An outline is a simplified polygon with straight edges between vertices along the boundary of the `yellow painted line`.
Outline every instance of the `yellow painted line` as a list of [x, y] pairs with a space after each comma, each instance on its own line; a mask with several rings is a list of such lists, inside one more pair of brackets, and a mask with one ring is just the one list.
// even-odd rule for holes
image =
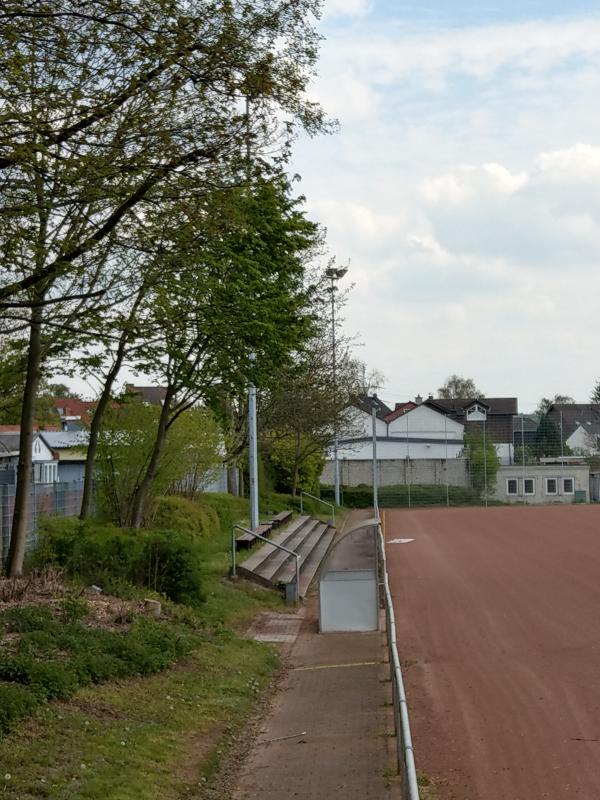
[[293, 671], [308, 671], [343, 668], [378, 665], [387, 662], [379, 661], [366, 661], [364, 662], [359, 662], [338, 664], [297, 667], [293, 668]]

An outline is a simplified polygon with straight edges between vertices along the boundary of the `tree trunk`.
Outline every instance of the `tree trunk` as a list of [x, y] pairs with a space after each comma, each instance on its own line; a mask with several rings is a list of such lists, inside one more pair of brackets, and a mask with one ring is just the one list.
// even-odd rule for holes
[[238, 472], [237, 461], [234, 461], [227, 465], [227, 489], [228, 493], [235, 496], [239, 496], [239, 489]]
[[110, 401], [113, 386], [122, 366], [131, 333], [131, 328], [138, 310], [139, 306], [147, 291], [145, 284], [139, 290], [120, 338], [113, 365], [108, 374], [91, 422], [88, 446], [86, 457], [84, 483], [82, 500], [79, 518], [84, 519], [89, 515], [92, 498], [93, 486], [93, 475], [99, 436], [104, 414]]
[[171, 403], [174, 392], [172, 387], [168, 387], [162, 407], [155, 441], [152, 453], [145, 473], [139, 485], [137, 486], [132, 499], [131, 524], [133, 528], [140, 528], [143, 520], [144, 505], [148, 491], [157, 473], [160, 458], [165, 444], [171, 408]]
[[36, 400], [40, 378], [42, 322], [42, 306], [33, 307], [31, 319], [26, 376], [21, 416], [16, 488], [11, 537], [7, 566], [7, 573], [11, 578], [22, 574], [27, 534], [27, 526], [32, 475], [32, 458], [33, 430]]

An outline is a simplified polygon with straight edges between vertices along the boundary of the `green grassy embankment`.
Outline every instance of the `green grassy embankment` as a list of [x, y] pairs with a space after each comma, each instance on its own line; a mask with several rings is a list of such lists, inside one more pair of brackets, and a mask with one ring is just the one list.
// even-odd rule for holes
[[[232, 524], [246, 512], [246, 503], [226, 496], [210, 497], [198, 507], [173, 497], [160, 507], [152, 531], [136, 534], [96, 524], [84, 526], [75, 521], [50, 521], [32, 566], [38, 569], [17, 586], [0, 585], [0, 800], [67, 800], [172, 800], [192, 796], [218, 763], [222, 743], [242, 727], [278, 664], [277, 653], [271, 647], [243, 639], [236, 632], [261, 610], [283, 608], [283, 602], [277, 594], [241, 581], [235, 584], [227, 580]], [[152, 619], [144, 609], [145, 597], [160, 598], [164, 606], [161, 619]], [[92, 583], [103, 587], [101, 595], [89, 590]], [[168, 599], [185, 595], [186, 605]], [[273, 512], [285, 502], [273, 499]]]

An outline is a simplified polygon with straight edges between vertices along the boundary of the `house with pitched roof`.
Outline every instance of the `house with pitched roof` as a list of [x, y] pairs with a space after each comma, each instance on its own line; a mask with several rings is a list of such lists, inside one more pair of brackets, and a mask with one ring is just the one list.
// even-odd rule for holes
[[547, 418], [551, 420], [559, 432], [563, 442], [569, 449], [575, 453], [583, 455], [596, 455], [600, 453], [600, 404], [553, 404], [547, 412]]
[[514, 396], [504, 398], [466, 398], [458, 399], [430, 398], [424, 403], [432, 408], [448, 414], [451, 419], [464, 425], [466, 433], [470, 430], [482, 432], [494, 442], [496, 451], [501, 464], [508, 465], [514, 462], [514, 443], [513, 420], [518, 413], [518, 400]]

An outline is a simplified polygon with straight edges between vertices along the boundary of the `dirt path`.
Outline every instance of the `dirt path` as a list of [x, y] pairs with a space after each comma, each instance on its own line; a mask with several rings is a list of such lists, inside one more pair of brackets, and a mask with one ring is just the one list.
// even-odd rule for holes
[[463, 800], [597, 800], [600, 796], [600, 508], [589, 506], [534, 508], [386, 510], [386, 539], [415, 538], [413, 543], [388, 545], [388, 561], [409, 701], [418, 769], [448, 782], [447, 797]]

